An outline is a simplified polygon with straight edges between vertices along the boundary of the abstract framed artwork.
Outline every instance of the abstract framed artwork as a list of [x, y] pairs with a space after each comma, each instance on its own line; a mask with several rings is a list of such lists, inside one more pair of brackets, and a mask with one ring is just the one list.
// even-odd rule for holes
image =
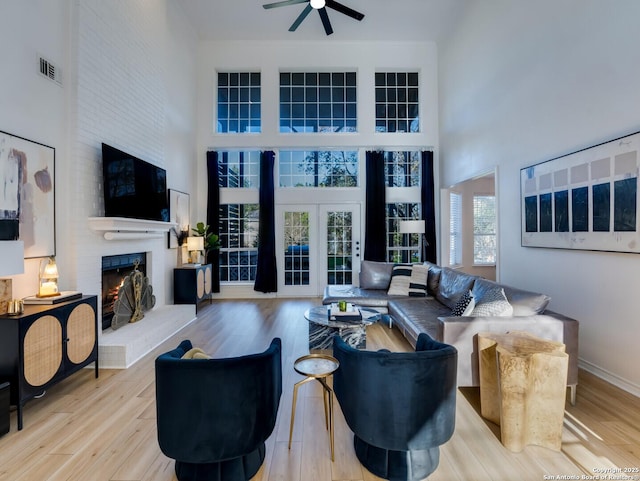
[[640, 132], [631, 134], [535, 165], [521, 169], [521, 246], [619, 252], [640, 253], [639, 199], [638, 195]]
[[56, 254], [55, 233], [55, 148], [4, 132], [0, 131], [0, 237], [5, 238], [14, 237], [24, 241], [24, 258], [34, 258], [52, 256]]
[[189, 194], [172, 189], [169, 189], [169, 221], [178, 225], [176, 229], [170, 229], [168, 236], [168, 248], [178, 248], [181, 244], [180, 239], [185, 240], [189, 233], [190, 198]]

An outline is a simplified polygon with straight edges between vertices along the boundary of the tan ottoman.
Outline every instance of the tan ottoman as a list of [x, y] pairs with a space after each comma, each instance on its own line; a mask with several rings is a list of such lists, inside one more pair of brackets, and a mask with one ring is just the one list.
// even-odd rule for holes
[[568, 365], [568, 356], [563, 343], [538, 338], [525, 332], [514, 332], [503, 334], [484, 332], [478, 335], [481, 412], [483, 417], [499, 425], [501, 429], [501, 442], [511, 451], [519, 452], [528, 444], [535, 444], [559, 451], [561, 447]]

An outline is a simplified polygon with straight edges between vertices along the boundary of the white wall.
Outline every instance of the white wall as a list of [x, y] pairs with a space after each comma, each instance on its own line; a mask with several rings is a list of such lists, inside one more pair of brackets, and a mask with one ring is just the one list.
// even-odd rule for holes
[[[68, 92], [67, 39], [69, 9], [67, 0], [35, 0], [26, 2], [17, 0], [3, 1], [0, 7], [0, 16], [3, 20], [0, 30], [0, 130], [54, 147], [56, 151], [56, 167], [60, 167], [69, 154], [67, 143], [68, 125], [68, 112], [66, 98]], [[25, 274], [13, 276], [13, 294], [16, 298], [34, 294], [37, 288], [38, 259], [25, 261]], [[63, 87], [39, 74], [38, 54], [43, 56], [62, 69]], [[59, 198], [65, 198], [63, 189]], [[66, 257], [62, 253], [60, 259]]]
[[499, 165], [500, 263], [498, 277], [504, 283], [547, 293], [552, 297], [550, 308], [580, 320], [580, 365], [635, 393], [640, 395], [640, 373], [633, 362], [640, 339], [640, 324], [637, 320], [640, 258], [636, 255], [579, 251], [523, 248], [520, 244], [519, 170], [524, 167], [639, 130], [640, 79], [640, 30], [636, 27], [640, 13], [640, 2], [633, 0], [602, 1], [598, 0], [546, 0], [534, 1], [491, 0], [472, 3], [464, 19], [440, 51], [440, 118], [442, 183], [448, 186]]
[[[154, 274], [153, 284], [157, 307], [173, 303], [172, 274], [177, 258], [176, 250], [167, 249], [167, 238], [131, 242], [107, 241], [88, 227], [87, 217], [104, 215], [101, 166], [101, 143], [105, 142], [166, 169], [168, 187], [187, 192], [195, 192], [196, 100], [196, 62], [197, 38], [179, 5], [168, 0], [55, 0], [5, 0], [0, 8], [4, 24], [0, 32], [0, 51], [2, 62], [0, 97], [0, 129], [56, 147], [56, 239], [61, 288], [79, 290], [88, 294], [100, 294], [100, 260], [103, 255], [142, 251], [151, 252], [150, 268]], [[25, 274], [14, 278], [14, 297], [32, 295], [37, 287], [37, 260], [28, 260]], [[63, 68], [63, 87], [38, 75], [37, 52]]]

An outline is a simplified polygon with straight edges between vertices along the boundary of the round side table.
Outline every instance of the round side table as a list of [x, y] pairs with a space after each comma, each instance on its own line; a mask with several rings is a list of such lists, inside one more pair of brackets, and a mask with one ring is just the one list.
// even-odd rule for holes
[[323, 386], [323, 397], [326, 427], [329, 431], [330, 437], [330, 446], [331, 460], [334, 461], [334, 442], [333, 419], [333, 392], [325, 380], [334, 373], [339, 367], [339, 361], [331, 356], [323, 354], [310, 354], [298, 358], [294, 363], [294, 371], [306, 377], [294, 385], [290, 427], [289, 450], [291, 447], [292, 437], [295, 415], [297, 396], [299, 386], [315, 379]]

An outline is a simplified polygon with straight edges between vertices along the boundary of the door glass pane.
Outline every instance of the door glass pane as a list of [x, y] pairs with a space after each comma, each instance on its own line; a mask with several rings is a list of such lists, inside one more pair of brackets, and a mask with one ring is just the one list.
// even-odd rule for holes
[[351, 212], [327, 212], [327, 285], [343, 285], [352, 284], [353, 221]]
[[284, 212], [284, 230], [285, 248], [284, 257], [285, 263], [284, 273], [285, 285], [309, 285], [310, 281], [309, 240], [309, 212]]

